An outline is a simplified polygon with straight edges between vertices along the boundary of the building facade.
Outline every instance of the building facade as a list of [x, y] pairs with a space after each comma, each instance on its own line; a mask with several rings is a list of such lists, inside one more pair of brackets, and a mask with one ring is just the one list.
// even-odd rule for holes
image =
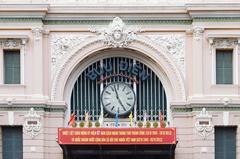
[[[18, 1], [1, 1], [0, 8], [0, 137], [0, 159], [49, 159], [101, 158], [136, 157], [140, 158], [193, 159], [223, 159], [227, 158], [236, 159], [240, 156], [239, 128], [240, 118], [240, 88], [239, 59], [240, 19], [239, 15], [240, 5], [237, 1], [228, 2], [218, 1], [207, 2], [203, 1], [183, 1], [148, 0], [140, 1], [136, 0], [118, 1], [97, 0], [89, 2], [85, 1], [50, 0], [44, 1]], [[143, 130], [152, 130], [160, 124], [167, 130], [173, 129], [176, 134], [173, 144], [165, 143], [160, 143], [158, 148], [151, 143], [133, 147], [122, 147], [112, 144], [114, 151], [106, 146], [88, 147], [89, 144], [63, 145], [58, 134], [62, 127], [75, 130], [88, 129], [90, 122], [94, 130], [98, 125], [102, 128], [134, 130], [143, 125]], [[151, 125], [151, 129], [147, 129], [147, 122]], [[93, 156], [94, 150], [100, 153]], [[128, 155], [126, 151], [133, 152]], [[137, 155], [142, 152], [142, 156]]]

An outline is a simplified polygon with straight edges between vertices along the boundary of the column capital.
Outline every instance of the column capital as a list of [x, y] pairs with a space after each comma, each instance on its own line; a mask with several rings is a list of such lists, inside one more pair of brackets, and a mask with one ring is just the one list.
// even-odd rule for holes
[[32, 32], [34, 36], [34, 39], [37, 41], [39, 41], [42, 36], [43, 31], [44, 31], [42, 27], [34, 27], [36, 28], [32, 28]]
[[193, 35], [195, 40], [198, 41], [199, 41], [204, 31], [204, 28], [199, 26], [195, 26], [194, 28], [193, 26]]

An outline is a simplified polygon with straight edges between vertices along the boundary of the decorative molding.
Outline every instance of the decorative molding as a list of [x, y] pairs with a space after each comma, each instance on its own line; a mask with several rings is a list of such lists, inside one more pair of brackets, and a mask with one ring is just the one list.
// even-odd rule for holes
[[51, 33], [50, 36], [51, 57], [51, 68], [52, 74], [53, 76], [56, 71], [56, 69], [62, 61], [64, 56], [68, 53], [72, 51], [72, 50], [83, 42], [89, 37], [90, 37], [90, 35], [86, 35], [75, 33]]
[[1, 38], [0, 43], [2, 48], [5, 49], [20, 49], [22, 46], [26, 44], [27, 40], [28, 39], [17, 39], [19, 38], [13, 39], [6, 39], [8, 38], [4, 39], [6, 38], [2, 39]]
[[195, 26], [193, 29], [193, 36], [196, 41], [199, 41], [201, 38], [204, 31], [204, 28], [199, 26]]
[[193, 22], [221, 22], [219, 23], [226, 22], [240, 22], [240, 18], [238, 17], [195, 17], [191, 20], [193, 20]]
[[238, 40], [237, 39], [225, 38], [223, 39], [219, 38], [221, 39], [216, 38], [214, 39], [213, 40], [212, 46], [216, 48], [233, 48], [238, 44]]
[[8, 103], [3, 105], [0, 105], [0, 111], [27, 111], [31, 108], [33, 107], [35, 110], [47, 112], [65, 112], [66, 108], [66, 106], [64, 105], [43, 105], [31, 104], [27, 104], [21, 105], [23, 104], [18, 104], [14, 101], [15, 102], [11, 105], [8, 105]]
[[168, 0], [120, 0], [122, 1], [116, 0], [94, 0], [90, 1], [86, 0], [43, 0], [46, 2], [44, 3], [57, 4], [74, 4], [95, 5], [100, 5], [98, 4], [105, 5], [130, 5], [128, 4], [135, 5], [150, 5], [148, 4], [154, 5], [173, 4], [177, 5], [176, 4], [182, 5], [185, 4], [185, 0], [173, 0], [169, 2]]
[[[221, 111], [219, 112], [226, 111], [235, 111], [240, 112], [240, 108], [238, 104], [233, 105], [232, 103], [231, 105], [229, 104], [226, 108], [225, 104], [223, 108], [223, 103], [219, 103], [221, 104], [215, 104], [213, 107], [212, 105], [208, 107], [205, 108], [209, 111], [214, 111], [216, 112]], [[176, 105], [177, 106], [172, 107], [171, 105], [172, 111], [172, 112], [179, 113], [183, 113], [183, 112], [187, 113], [188, 112], [201, 111], [202, 109], [202, 107], [198, 106], [184, 107], [180, 107]]]
[[154, 42], [158, 45], [162, 47], [166, 50], [167, 50], [167, 53], [169, 53], [175, 63], [179, 66], [180, 70], [185, 77], [185, 43], [185, 39], [184, 35], [180, 34], [168, 34], [166, 35], [147, 35], [146, 37], [150, 39], [150, 40]]
[[21, 40], [17, 39], [13, 39], [9, 40], [11, 39], [5, 39], [7, 40], [3, 40], [2, 43], [2, 47], [6, 49], [11, 49], [20, 48], [21, 46]]
[[0, 18], [0, 22], [7, 23], [5, 22], [10, 23], [27, 23], [25, 22], [29, 23], [38, 22], [42, 22], [42, 18], [26, 18], [20, 17], [22, 18]]
[[209, 50], [211, 54], [213, 53], [214, 49], [224, 49], [228, 48], [232, 49], [236, 48], [237, 52], [240, 50], [238, 50], [239, 48], [239, 39], [235, 37], [224, 38], [218, 37], [208, 37], [209, 45]]
[[[162, 25], [190, 25], [192, 24], [192, 20], [149, 20], [149, 17], [145, 17], [145, 18], [147, 20], [126, 20], [124, 21], [126, 25]], [[65, 20], [43, 20], [43, 24], [46, 25], [105, 25], [109, 24], [110, 20], [104, 20], [106, 19], [98, 20], [93, 19], [91, 20], [69, 20], [63, 19]], [[97, 16], [96, 19], [98, 18]], [[140, 17], [143, 18], [144, 18], [144, 17]], [[1, 23], [1, 18], [0, 21]]]
[[228, 106], [232, 101], [232, 99], [227, 97], [225, 97], [221, 99], [222, 102], [224, 106]]
[[44, 31], [43, 28], [39, 27], [35, 27], [37, 28], [32, 28], [32, 32], [34, 36], [34, 38], [37, 42], [38, 41], [41, 39], [43, 31]]
[[25, 115], [24, 119], [24, 123], [23, 127], [24, 129], [24, 133], [25, 133], [33, 138], [38, 135], [39, 135], [42, 125], [41, 122], [41, 118], [34, 109], [35, 108], [31, 108], [27, 115]]
[[214, 130], [214, 127], [212, 123], [212, 116], [208, 114], [208, 111], [207, 113], [206, 108], [202, 108], [202, 110], [196, 117], [195, 128], [197, 133], [205, 140], [208, 136], [212, 134]]
[[121, 18], [117, 17], [115, 17], [112, 22], [110, 22], [107, 28], [100, 28], [92, 29], [91, 32], [94, 32], [98, 34], [100, 39], [104, 42], [105, 45], [111, 48], [122, 48], [127, 47], [127, 45], [136, 39], [136, 33], [141, 31], [137, 29], [131, 29], [126, 27], [125, 23], [123, 22]]

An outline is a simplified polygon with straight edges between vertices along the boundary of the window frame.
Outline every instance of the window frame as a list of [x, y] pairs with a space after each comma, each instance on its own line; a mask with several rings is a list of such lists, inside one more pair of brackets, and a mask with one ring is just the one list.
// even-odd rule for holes
[[223, 130], [224, 128], [225, 130], [230, 128], [231, 129], [235, 129], [234, 133], [235, 131], [235, 153], [236, 157], [235, 155], [236, 159], [238, 155], [237, 150], [237, 135], [238, 133], [237, 132], [238, 126], [233, 125], [229, 126], [226, 126], [218, 125], [214, 127], [214, 155], [215, 157], [213, 158], [216, 158], [216, 152], [217, 154], [216, 149], [217, 149], [216, 145], [217, 147], [216, 142], [216, 129], [220, 129], [219, 128]]
[[[18, 151], [14, 151], [15, 155], [20, 155], [18, 154], [22, 155], [20, 157], [22, 159], [23, 157], [24, 150], [23, 149], [23, 127], [21, 126], [2, 126], [1, 128], [2, 136], [3, 140], [2, 138], [2, 158], [4, 158], [6, 154], [6, 151], [4, 151], [4, 146], [7, 146], [4, 144], [4, 140], [9, 140], [9, 138], [4, 138], [4, 137], [6, 134], [11, 136], [12, 138], [14, 135], [14, 139], [19, 139], [19, 137], [17, 137], [18, 133], [20, 133], [21, 137], [20, 138], [21, 143], [17, 143], [22, 147], [18, 147]], [[10, 142], [8, 142], [10, 145], [14, 143]], [[10, 130], [10, 133], [5, 133], [8, 132], [9, 132]], [[19, 157], [19, 156], [17, 157], [18, 159]], [[16, 148], [15, 146], [14, 148]], [[11, 150], [13, 150], [12, 148]], [[8, 152], [7, 154], [9, 154]], [[13, 131], [14, 130], [16, 131]]]
[[[228, 48], [220, 48], [222, 49], [216, 48], [215, 51], [215, 84], [218, 85], [233, 85], [235, 83], [234, 80], [234, 49]], [[227, 50], [232, 52], [230, 53], [229, 51], [229, 54], [232, 54], [232, 83], [227, 84], [221, 83], [218, 84], [217, 81], [217, 57], [218, 51], [217, 53], [218, 49], [220, 51], [226, 51]]]
[[[212, 81], [212, 85], [221, 86], [227, 86], [238, 85], [238, 48], [239, 40], [235, 38], [209, 38], [209, 45], [210, 52], [212, 55]], [[216, 56], [217, 50], [232, 50], [232, 84], [217, 84], [216, 79]], [[226, 41], [227, 43], [227, 44], [225, 43]]]
[[[21, 50], [17, 49], [3, 49], [3, 72], [4, 70], [3, 75], [4, 73], [3, 78], [3, 83], [9, 85], [14, 85], [14, 84], [16, 85], [21, 84]], [[19, 54], [19, 70], [20, 68], [19, 77], [19, 82], [13, 83], [9, 82], [11, 83], [7, 83], [7, 81], [10, 79], [6, 80], [7, 79], [6, 76], [6, 69], [9, 67], [6, 67], [6, 63], [5, 59], [6, 61], [5, 56], [8, 54]]]
[[[0, 41], [2, 45], [0, 45], [0, 61], [1, 67], [0, 72], [0, 84], [3, 85], [7, 85], [11, 86], [16, 85], [23, 85], [25, 84], [24, 79], [24, 61], [26, 49], [25, 50], [27, 39], [25, 38], [12, 38], [10, 39], [0, 39]], [[19, 50], [20, 54], [20, 83], [16, 84], [6, 84], [4, 80], [5, 79], [4, 74], [4, 50]]]

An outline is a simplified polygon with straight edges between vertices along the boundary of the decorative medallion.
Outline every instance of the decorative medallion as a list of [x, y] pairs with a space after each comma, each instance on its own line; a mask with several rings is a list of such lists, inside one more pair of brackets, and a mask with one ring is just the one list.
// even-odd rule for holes
[[205, 140], [209, 135], [213, 133], [213, 127], [214, 129], [212, 122], [212, 116], [208, 114], [208, 111], [207, 113], [206, 108], [203, 108], [199, 115], [196, 116], [196, 120], [195, 127], [197, 133]]
[[31, 108], [27, 115], [24, 118], [24, 132], [33, 138], [39, 134], [41, 129], [41, 118], [34, 109], [35, 108]]
[[99, 36], [99, 38], [103, 41], [106, 46], [113, 48], [121, 48], [125, 47], [136, 38], [136, 32], [141, 32], [136, 29], [131, 29], [126, 27], [125, 23], [123, 22], [121, 18], [117, 17], [116, 16], [110, 24], [109, 24], [107, 28], [99, 28], [91, 30], [91, 32], [96, 32]]

